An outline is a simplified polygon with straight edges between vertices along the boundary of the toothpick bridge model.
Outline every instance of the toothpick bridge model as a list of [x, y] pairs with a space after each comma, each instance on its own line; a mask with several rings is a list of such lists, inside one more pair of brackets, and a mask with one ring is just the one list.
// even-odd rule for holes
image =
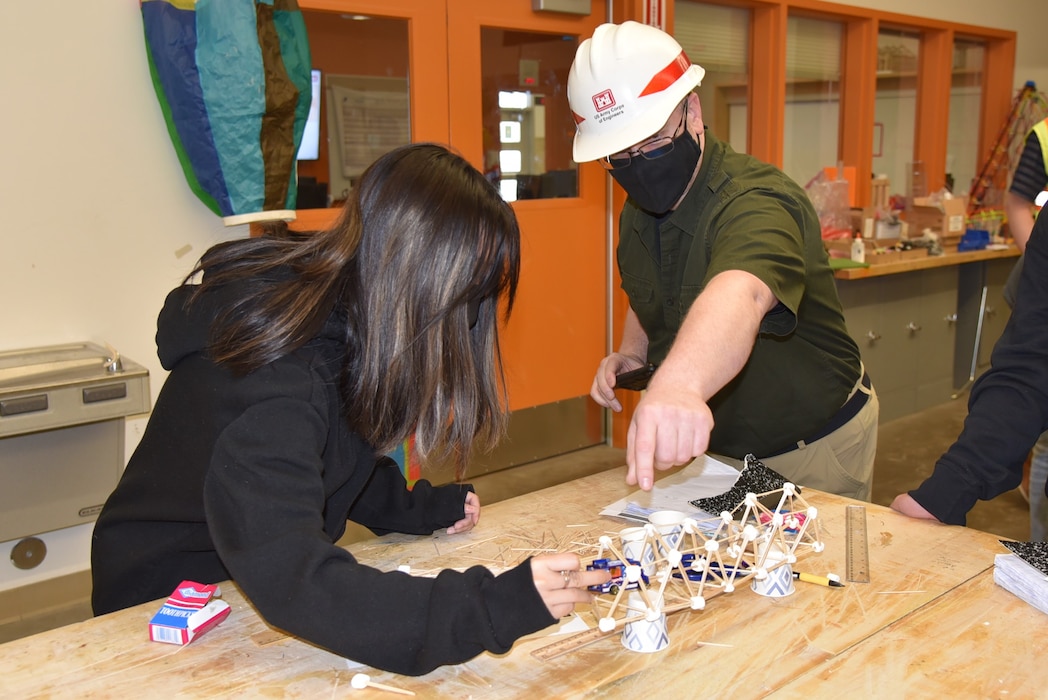
[[[732, 593], [741, 583], [766, 580], [771, 570], [796, 563], [798, 550], [822, 551], [825, 545], [819, 538], [817, 509], [806, 504], [794, 484], [787, 482], [778, 489], [758, 494], [750, 491], [734, 510], [721, 512], [720, 517], [703, 520], [686, 518], [672, 531], [665, 533], [651, 523], [643, 525], [643, 537], [631, 542], [604, 535], [599, 538], [596, 555], [586, 568], [606, 568], [612, 571], [612, 583], [595, 588], [594, 612], [601, 632], [610, 633], [621, 625], [641, 620], [654, 621], [662, 615], [685, 609], [703, 610], [708, 600], [721, 593]], [[774, 509], [763, 505], [776, 500]]]

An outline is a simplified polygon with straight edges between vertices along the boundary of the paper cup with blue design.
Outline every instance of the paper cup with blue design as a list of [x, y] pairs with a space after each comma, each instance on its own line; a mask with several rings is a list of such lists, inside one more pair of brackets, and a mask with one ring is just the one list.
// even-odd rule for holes
[[[661, 510], [652, 512], [647, 519], [656, 529], [670, 548], [677, 549], [682, 532], [683, 522], [688, 515], [684, 512], [673, 510]], [[665, 549], [660, 543], [660, 550]], [[664, 557], [667, 552], [663, 551]]]
[[795, 588], [792, 567], [788, 564], [782, 564], [767, 572], [765, 579], [754, 578], [751, 585], [751, 589], [760, 595], [768, 597], [784, 597], [795, 593]]
[[795, 592], [795, 588], [792, 568], [786, 556], [776, 544], [769, 542], [761, 547], [761, 551], [766, 553], [762, 567], [756, 568], [751, 585], [751, 589], [760, 595], [768, 597], [782, 597], [790, 595]]
[[665, 612], [650, 610], [644, 615], [645, 605], [641, 595], [634, 591], [629, 594], [630, 617], [643, 614], [642, 618], [626, 623], [623, 630], [622, 641], [623, 646], [632, 651], [644, 653], [651, 653], [659, 651], [667, 647], [669, 642]]
[[619, 531], [619, 535], [621, 542], [623, 555], [631, 562], [638, 564], [645, 576], [652, 577], [655, 572], [655, 554], [647, 533], [647, 529], [643, 527], [629, 527]]

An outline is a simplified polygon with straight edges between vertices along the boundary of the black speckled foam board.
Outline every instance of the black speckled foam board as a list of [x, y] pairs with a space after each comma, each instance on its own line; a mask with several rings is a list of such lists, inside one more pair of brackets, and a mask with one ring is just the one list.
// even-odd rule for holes
[[[694, 506], [708, 513], [715, 515], [725, 511], [730, 512], [744, 502], [747, 493], [761, 494], [781, 489], [788, 479], [765, 465], [753, 455], [749, 453], [744, 460], [744, 467], [738, 479], [731, 489], [720, 495], [689, 501]], [[798, 485], [797, 493], [801, 492]]]
[[1019, 542], [1000, 540], [1002, 544], [1023, 560], [1040, 571], [1048, 577], [1048, 543], [1044, 542]]

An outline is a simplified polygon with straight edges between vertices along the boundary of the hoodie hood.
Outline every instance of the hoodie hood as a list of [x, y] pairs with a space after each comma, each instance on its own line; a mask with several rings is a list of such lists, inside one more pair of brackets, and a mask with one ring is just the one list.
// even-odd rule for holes
[[207, 347], [212, 322], [221, 311], [229, 306], [235, 297], [229, 288], [224, 287], [198, 297], [189, 305], [189, 300], [197, 288], [192, 285], [183, 285], [170, 292], [158, 317], [156, 340], [161, 366], [170, 371], [182, 359], [191, 354], [204, 352]]
[[[233, 307], [244, 295], [244, 285], [235, 283], [213, 288], [189, 301], [197, 289], [196, 285], [183, 285], [170, 292], [158, 317], [156, 340], [159, 358], [164, 369], [169, 371], [183, 359], [191, 354], [207, 352], [212, 323], [225, 311]], [[346, 338], [346, 322], [345, 315], [333, 310], [325, 320], [315, 337], [343, 346]]]

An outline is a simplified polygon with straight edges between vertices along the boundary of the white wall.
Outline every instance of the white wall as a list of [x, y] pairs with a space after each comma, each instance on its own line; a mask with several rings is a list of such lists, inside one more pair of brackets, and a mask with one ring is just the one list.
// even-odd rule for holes
[[[84, 340], [106, 341], [150, 369], [154, 399], [165, 375], [154, 355], [155, 318], [167, 291], [181, 280], [200, 254], [213, 243], [247, 234], [245, 228], [228, 229], [190, 192], [170, 142], [148, 74], [139, 5], [129, 0], [34, 0], [30, 2], [0, 2], [0, 24], [6, 31], [0, 46], [0, 165], [0, 204], [5, 215], [0, 244], [0, 351]], [[990, 13], [985, 3], [958, 3], [953, 0], [873, 0], [847, 3], [1018, 31], [1016, 86], [1029, 79], [1048, 89], [1048, 41], [1042, 0], [998, 0]], [[135, 445], [142, 426], [141, 420], [129, 423], [128, 443]]]
[[951, 0], [833, 0], [841, 4], [874, 8], [884, 11], [961, 23], [974, 26], [1015, 31], [1017, 35], [1016, 68], [1013, 83], [1016, 91], [1028, 80], [1034, 80], [1041, 91], [1048, 92], [1048, 11], [1044, 0], [998, 0], [994, 2], [961, 2]]
[[[131, 0], [96, 2], [38, 0], [0, 3], [0, 26], [5, 27], [5, 40], [0, 43], [0, 83], [3, 105], [0, 115], [0, 199], [5, 216], [0, 241], [0, 351], [87, 340], [110, 343], [124, 355], [150, 368], [154, 398], [165, 376], [157, 361], [154, 340], [156, 315], [168, 290], [177, 284], [205, 249], [220, 240], [247, 235], [246, 227], [227, 228], [190, 191], [172, 147], [149, 76], [139, 5]], [[128, 443], [136, 445], [144, 420], [132, 420], [127, 431]]]

